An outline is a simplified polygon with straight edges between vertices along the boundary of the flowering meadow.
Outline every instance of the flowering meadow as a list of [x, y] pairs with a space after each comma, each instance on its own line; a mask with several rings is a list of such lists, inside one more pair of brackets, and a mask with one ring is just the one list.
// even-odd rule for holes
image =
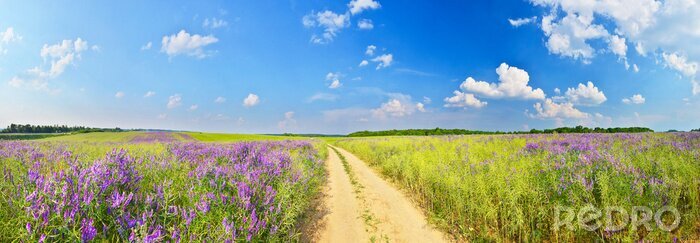
[[[691, 241], [700, 239], [700, 142], [700, 133], [647, 133], [643, 134], [590, 134], [514, 135], [415, 137], [348, 138], [332, 142], [352, 152], [404, 189], [425, 209], [433, 222], [459, 239], [474, 241], [632, 241], [640, 240], [665, 241]], [[587, 206], [596, 208], [617, 207], [631, 213], [636, 206], [646, 207], [656, 212], [665, 205], [677, 209], [680, 216], [680, 224], [670, 232], [660, 229], [652, 219], [649, 223], [651, 228], [630, 226], [612, 230], [603, 224], [592, 231], [579, 226], [574, 219], [573, 228], [557, 227], [558, 218], [555, 212], [558, 207], [574, 208], [575, 212]], [[624, 217], [619, 214], [611, 214], [611, 223], [624, 223]], [[667, 225], [672, 224], [669, 214], [664, 214], [659, 218]]]
[[227, 143], [204, 143], [185, 141], [190, 136], [180, 135], [175, 139], [166, 134], [153, 134], [153, 136], [136, 136], [131, 142], [109, 143], [81, 142], [38, 142], [0, 141], [0, 167], [2, 167], [0, 185], [0, 242], [16, 241], [33, 242], [120, 241], [143, 242], [165, 241], [174, 242], [205, 241], [216, 242], [251, 241], [293, 241], [299, 238], [298, 225], [324, 180], [323, 161], [327, 152], [323, 145], [309, 141], [268, 141]]

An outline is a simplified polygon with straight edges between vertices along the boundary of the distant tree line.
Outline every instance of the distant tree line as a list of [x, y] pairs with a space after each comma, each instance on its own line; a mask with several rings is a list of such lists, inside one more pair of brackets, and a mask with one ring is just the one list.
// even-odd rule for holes
[[52, 125], [32, 125], [11, 124], [7, 128], [3, 129], [0, 133], [77, 133], [100, 132], [119, 132], [124, 130], [117, 128], [93, 128], [81, 126]]
[[691, 130], [691, 132], [700, 132], [700, 128], [696, 129]]
[[653, 130], [645, 127], [626, 127], [604, 128], [597, 127], [595, 128], [591, 128], [580, 126], [574, 127], [563, 127], [552, 129], [539, 130], [535, 129], [530, 130], [529, 133], [533, 134], [548, 133], [635, 133], [654, 132]]
[[563, 127], [552, 129], [539, 130], [535, 129], [528, 131], [515, 131], [511, 132], [491, 131], [468, 130], [464, 129], [443, 129], [439, 128], [431, 129], [416, 129], [396, 130], [374, 131], [361, 131], [348, 134], [348, 137], [388, 136], [421, 136], [444, 135], [465, 135], [488, 134], [541, 134], [564, 133], [631, 133], [654, 132], [652, 129], [641, 127], [632, 127], [622, 128], [618, 127], [614, 128], [591, 128], [580, 126], [575, 127]]

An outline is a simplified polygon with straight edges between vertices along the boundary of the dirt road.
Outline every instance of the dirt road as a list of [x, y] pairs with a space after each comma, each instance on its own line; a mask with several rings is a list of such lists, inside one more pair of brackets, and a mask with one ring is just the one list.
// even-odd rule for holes
[[315, 240], [319, 242], [368, 242], [372, 241], [391, 242], [445, 242], [447, 238], [428, 224], [424, 215], [399, 191], [381, 178], [361, 160], [343, 149], [336, 148], [345, 159], [345, 164], [333, 149], [329, 148], [329, 157], [327, 164], [329, 175], [329, 182], [324, 200], [328, 211], [324, 216], [318, 234]]

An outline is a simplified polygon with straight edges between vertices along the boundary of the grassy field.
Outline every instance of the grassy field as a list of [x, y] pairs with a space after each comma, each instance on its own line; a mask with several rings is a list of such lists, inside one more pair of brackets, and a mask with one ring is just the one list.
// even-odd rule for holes
[[22, 241], [27, 242], [127, 241], [138, 242], [169, 241], [298, 241], [301, 220], [324, 180], [323, 162], [328, 151], [320, 141], [254, 141], [267, 136], [208, 136], [210, 141], [246, 141], [233, 143], [201, 143], [192, 138], [201, 136], [176, 133], [121, 132], [117, 133], [92, 133], [63, 136], [33, 141], [0, 141], [0, 164], [3, 180], [0, 180], [0, 242]]
[[302, 137], [277, 136], [269, 135], [247, 134], [227, 134], [211, 133], [189, 132], [184, 133], [199, 141], [206, 142], [224, 142], [247, 141], [259, 141], [268, 140], [272, 141], [289, 140], [296, 140], [307, 139]]
[[6, 134], [0, 133], [0, 140], [32, 140], [48, 138], [63, 136], [68, 135], [66, 134], [36, 134], [32, 133], [20, 134], [16, 134], [12, 133]]
[[[656, 241], [691, 240], [699, 238], [700, 206], [700, 133], [652, 134], [520, 135], [358, 138], [327, 140], [357, 155], [386, 177], [405, 189], [431, 215], [432, 221], [459, 239], [474, 241], [634, 241], [643, 239]], [[664, 231], [652, 221], [649, 229], [642, 227], [607, 228], [602, 219], [581, 225], [574, 219], [572, 228], [558, 227], [564, 216], [556, 217], [557, 208], [568, 207], [577, 213], [588, 206], [601, 210], [607, 207], [620, 207], [631, 214], [634, 206], [645, 206], [656, 212], [666, 205], [679, 210], [681, 218], [680, 225], [670, 232]], [[623, 214], [613, 213], [612, 220], [604, 220], [615, 227], [625, 220]], [[661, 220], [669, 226], [675, 218], [663, 213]], [[597, 223], [603, 224], [592, 230], [584, 228]]]

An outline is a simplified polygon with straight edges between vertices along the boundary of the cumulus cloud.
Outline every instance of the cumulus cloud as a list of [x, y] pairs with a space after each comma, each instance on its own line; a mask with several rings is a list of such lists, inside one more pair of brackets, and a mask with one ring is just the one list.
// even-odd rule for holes
[[421, 112], [426, 112], [425, 106], [424, 104], [419, 102], [419, 103], [416, 104], [416, 109]]
[[180, 55], [185, 55], [195, 57], [201, 59], [211, 55], [211, 51], [205, 51], [204, 47], [214, 43], [218, 42], [218, 39], [212, 35], [203, 36], [196, 34], [192, 35], [184, 30], [181, 30], [179, 33], [168, 36], [164, 36], [162, 39], [162, 43], [161, 52], [166, 53], [170, 57], [174, 57]]
[[329, 72], [326, 76], [326, 81], [331, 81], [331, 83], [329, 86], [330, 89], [334, 89], [338, 88], [342, 86], [342, 82], [341, 84], [340, 79], [341, 74], [339, 72], [333, 73], [334, 72]]
[[364, 30], [370, 30], [374, 28], [373, 21], [369, 19], [362, 19], [358, 21], [357, 25], [359, 29]]
[[6, 54], [7, 50], [4, 46], [10, 43], [14, 42], [18, 42], [22, 40], [22, 36], [19, 35], [14, 32], [14, 28], [12, 27], [8, 27], [5, 31], [1, 32], [0, 33], [0, 54]]
[[478, 99], [472, 94], [468, 93], [464, 93], [460, 91], [454, 91], [454, 96], [445, 98], [444, 100], [445, 104], [444, 107], [458, 107], [465, 108], [469, 107], [476, 108], [480, 108], [486, 106], [488, 102], [483, 102]]
[[143, 97], [146, 98], [148, 98], [156, 95], [157, 94], [153, 91], [149, 91], [145, 93]]
[[246, 107], [252, 107], [257, 105], [258, 103], [259, 105], [259, 97], [255, 94], [250, 93], [243, 101], [243, 106]]
[[367, 66], [369, 63], [367, 60], [362, 60], [358, 66], [361, 67]]
[[496, 72], [499, 76], [499, 83], [490, 83], [483, 81], [477, 81], [471, 77], [469, 77], [460, 85], [460, 89], [466, 92], [470, 92], [487, 98], [505, 98], [528, 99], [544, 99], [546, 94], [540, 89], [534, 89], [528, 85], [529, 81], [529, 74], [525, 71], [516, 67], [512, 67], [505, 63], [502, 63], [496, 70]]
[[375, 45], [371, 45], [367, 46], [367, 47], [365, 51], [365, 54], [368, 56], [374, 56], [375, 52], [377, 48]]
[[395, 117], [402, 117], [413, 113], [413, 106], [409, 105], [410, 104], [403, 103], [398, 99], [390, 99], [387, 103], [383, 103], [379, 108], [371, 110], [373, 115], [378, 118], [384, 118], [388, 116]]
[[565, 94], [568, 101], [572, 103], [577, 105], [592, 106], [599, 105], [606, 101], [607, 99], [604, 93], [590, 81], [585, 85], [579, 83], [577, 88], [568, 88]]
[[[655, 58], [657, 53], [662, 53], [668, 56], [672, 54], [686, 56], [690, 62], [697, 62], [700, 58], [700, 27], [700, 5], [697, 1], [687, 0], [671, 0], [667, 1], [649, 0], [620, 0], [598, 1], [558, 0], [531, 0], [532, 4], [545, 7], [551, 14], [542, 17], [542, 29], [547, 39], [547, 45], [551, 53], [581, 59], [588, 63], [597, 51], [588, 41], [597, 39], [608, 40], [608, 48], [616, 55], [622, 58], [626, 67], [631, 67], [634, 72], [638, 71], [638, 67], [629, 64], [623, 54], [627, 48], [627, 43], [634, 44], [636, 52], [641, 56], [647, 56], [650, 52]], [[691, 77], [691, 84], [695, 87], [698, 82]]]
[[389, 96], [389, 100], [387, 102], [383, 103], [379, 107], [375, 109], [371, 109], [370, 112], [374, 118], [382, 119], [389, 118], [398, 118], [407, 116], [413, 114], [417, 110], [420, 112], [425, 112], [425, 107], [422, 103], [418, 102], [413, 102], [411, 96], [399, 93], [385, 93], [385, 95]]
[[377, 70], [388, 67], [393, 63], [393, 55], [391, 54], [385, 54], [378, 56], [371, 60], [374, 62], [377, 62], [378, 64], [376, 68]]
[[526, 18], [511, 19], [509, 18], [508, 20], [511, 25], [515, 27], [520, 27], [520, 26], [536, 22], [538, 17], [536, 16], [532, 16], [534, 17]]
[[217, 97], [214, 101], [214, 103], [215, 103], [219, 104], [224, 103], [226, 102], [226, 98], [219, 96], [221, 97]]
[[663, 53], [662, 56], [667, 66], [681, 73], [687, 77], [694, 77], [697, 73], [699, 64], [696, 62], [692, 62], [688, 61], [686, 56], [681, 55], [677, 53]]
[[535, 111], [537, 113], [531, 114], [527, 113], [531, 118], [546, 119], [569, 119], [567, 118], [581, 119], [588, 118], [589, 114], [583, 112], [575, 108], [573, 104], [568, 102], [558, 103], [548, 98], [543, 102], [539, 102], [534, 105]]
[[378, 1], [370, 0], [352, 0], [348, 5], [349, 11], [354, 15], [358, 14], [366, 10], [372, 10], [380, 8], [381, 6]]
[[188, 109], [188, 111], [194, 111], [198, 109], [198, 105], [194, 104], [195, 105], [191, 105]]
[[21, 87], [26, 86], [32, 89], [46, 91], [50, 93], [56, 93], [61, 91], [49, 88], [49, 82], [50, 80], [59, 76], [64, 73], [67, 67], [74, 64], [75, 61], [81, 59], [81, 54], [90, 48], [87, 41], [78, 38], [75, 40], [63, 40], [62, 42], [52, 45], [45, 44], [40, 51], [40, 55], [43, 59], [45, 63], [50, 63], [50, 67], [46, 70], [41, 66], [37, 66], [27, 70], [24, 74], [13, 77], [8, 83], [14, 87]]
[[205, 19], [202, 24], [203, 28], [214, 29], [220, 28], [228, 26], [228, 22], [224, 20], [215, 18], [214, 16], [213, 18], [205, 18]]
[[696, 62], [688, 61], [686, 57], [675, 53], [663, 53], [662, 55], [665, 62], [668, 67], [679, 72], [685, 76], [691, 79], [692, 90], [692, 94], [696, 95], [700, 93], [700, 81], [697, 80], [697, 75], [699, 64]]
[[180, 106], [182, 102], [182, 98], [180, 94], [174, 94], [168, 98], [167, 108], [170, 109], [176, 108], [176, 107]]
[[115, 98], [119, 99], [124, 97], [125, 95], [125, 93], [121, 91], [117, 92], [116, 92], [114, 96]]
[[627, 47], [626, 43], [626, 39], [618, 36], [616, 35], [612, 35], [609, 40], [609, 49], [615, 54], [622, 58], [626, 57]]
[[640, 94], [636, 94], [631, 97], [622, 99], [622, 102], [626, 104], [644, 104], [645, 102], [645, 98]]
[[346, 28], [350, 26], [350, 17], [349, 13], [339, 14], [329, 10], [319, 12], [313, 12], [304, 16], [302, 20], [303, 25], [308, 28], [316, 27], [323, 28], [323, 34], [319, 35], [314, 34], [311, 38], [311, 42], [317, 44], [326, 44], [331, 42], [343, 28]]

